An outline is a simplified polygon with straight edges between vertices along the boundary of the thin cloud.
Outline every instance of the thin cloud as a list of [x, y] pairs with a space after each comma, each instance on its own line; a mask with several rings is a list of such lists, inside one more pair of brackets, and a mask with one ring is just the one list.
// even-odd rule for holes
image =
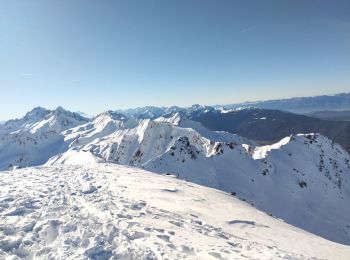
[[254, 30], [256, 28], [253, 26], [249, 27], [247, 27], [242, 29], [240, 32], [240, 34], [248, 33], [249, 32]]

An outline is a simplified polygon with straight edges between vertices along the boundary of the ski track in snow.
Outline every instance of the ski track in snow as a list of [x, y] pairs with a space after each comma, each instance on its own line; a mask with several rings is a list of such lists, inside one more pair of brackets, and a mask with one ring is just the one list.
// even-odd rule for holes
[[[322, 257], [334, 254], [340, 259], [350, 253], [350, 248], [327, 241], [286, 224], [252, 208], [244, 203], [221, 192], [169, 177], [159, 176], [130, 167], [103, 164], [96, 166], [57, 166], [30, 168], [0, 173], [0, 259], [8, 259], [80, 259], [317, 259], [319, 253]], [[227, 210], [226, 216], [212, 210], [221, 207], [213, 202], [212, 195], [225, 200], [237, 207], [237, 213]], [[274, 223], [287, 226], [292, 236], [276, 234], [277, 239], [271, 235], [274, 231], [269, 231]], [[257, 212], [259, 219], [244, 218], [244, 207], [248, 207], [247, 212]], [[214, 221], [206, 215], [209, 211], [214, 217]], [[258, 223], [268, 218], [269, 223]], [[296, 245], [289, 245], [282, 241], [288, 241]], [[309, 247], [311, 251], [300, 252]], [[298, 241], [306, 237], [310, 240]], [[260, 242], [258, 237], [265, 237]], [[282, 229], [277, 225], [276, 230]]]

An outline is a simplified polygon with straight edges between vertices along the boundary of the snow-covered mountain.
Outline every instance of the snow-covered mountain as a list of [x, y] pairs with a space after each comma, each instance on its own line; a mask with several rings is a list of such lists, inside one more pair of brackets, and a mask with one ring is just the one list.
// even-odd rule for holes
[[150, 119], [152, 120], [161, 117], [167, 117], [172, 116], [177, 113], [188, 116], [192, 114], [195, 115], [199, 113], [204, 113], [215, 110], [219, 111], [225, 109], [221, 107], [206, 106], [197, 104], [195, 104], [190, 107], [180, 107], [176, 106], [166, 107], [159, 107], [149, 106], [130, 109], [120, 110], [115, 111], [125, 115], [131, 118], [144, 119]]
[[[333, 111], [342, 111], [350, 109], [350, 93], [341, 93], [333, 95], [323, 95], [317, 96], [299, 97], [283, 99], [247, 102], [232, 104], [208, 106], [208, 110], [225, 108], [227, 110], [232, 109], [236, 110], [237, 109], [248, 108], [252, 107], [256, 108], [278, 110], [304, 114], [316, 111], [322, 111], [326, 110]], [[119, 110], [117, 111], [131, 117], [156, 119], [155, 118], [171, 113], [184, 112], [198, 109], [202, 110], [206, 106], [196, 105], [191, 106], [193, 107], [183, 108], [175, 106], [169, 107], [161, 107], [149, 106], [130, 109]]]
[[118, 130], [136, 127], [140, 120], [134, 118], [130, 118], [118, 112], [107, 111], [97, 116], [93, 121], [78, 126], [65, 131], [63, 134], [65, 136], [65, 140], [70, 146], [70, 147], [83, 145], [95, 140], [111, 134]]
[[5, 169], [15, 167], [19, 167], [43, 164], [51, 157], [68, 149], [67, 143], [64, 140], [64, 136], [62, 132], [68, 129], [87, 122], [89, 120], [76, 113], [69, 112], [60, 107], [52, 111], [38, 107], [30, 111], [22, 118], [8, 121], [4, 124], [0, 126], [0, 169]]
[[[5, 169], [11, 162], [13, 166], [40, 165], [47, 161], [46, 165], [69, 164], [81, 164], [109, 162], [142, 168], [156, 173], [171, 174], [192, 182], [231, 193], [241, 199], [268, 213], [283, 219], [287, 222], [334, 241], [346, 244], [350, 244], [350, 170], [349, 155], [342, 147], [320, 134], [303, 134], [288, 136], [276, 144], [265, 146], [259, 146], [255, 142], [231, 133], [211, 131], [187, 117], [188, 111], [173, 111], [155, 119], [142, 119], [142, 117], [109, 111], [99, 115], [92, 121], [60, 108], [54, 111], [38, 110], [32, 116], [17, 121], [18, 126], [9, 131], [10, 136], [18, 134], [17, 138], [30, 138], [34, 136], [51, 133], [45, 140], [35, 139], [31, 145], [27, 140], [23, 146], [14, 141], [3, 144], [0, 156], [1, 165]], [[190, 113], [206, 113], [213, 108], [193, 105]], [[4, 129], [9, 128], [8, 122], [1, 130], [5, 133], [1, 138], [8, 136]], [[23, 152], [25, 160], [15, 161]], [[17, 151], [12, 154], [6, 151]]]
[[194, 259], [332, 259], [347, 260], [350, 254], [350, 247], [334, 243], [290, 225], [278, 219], [271, 217], [248, 204], [226, 193], [180, 180], [172, 176], [160, 176], [135, 168], [112, 164], [73, 166], [62, 165], [14, 170], [0, 173], [1, 192], [0, 197], [0, 259], [7, 259]]
[[146, 106], [147, 107], [142, 107], [129, 109], [119, 110], [115, 111], [121, 113], [131, 118], [144, 119], [155, 119], [164, 115], [176, 113], [182, 111], [186, 111], [186, 108], [182, 108], [175, 106], [168, 107], [164, 107]]

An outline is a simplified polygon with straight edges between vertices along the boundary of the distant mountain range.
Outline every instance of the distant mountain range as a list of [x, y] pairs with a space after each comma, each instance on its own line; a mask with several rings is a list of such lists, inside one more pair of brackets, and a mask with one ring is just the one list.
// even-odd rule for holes
[[327, 111], [316, 111], [305, 114], [312, 117], [323, 119], [325, 120], [338, 121], [350, 121], [350, 110], [340, 111], [331, 111], [325, 110]]
[[[48, 166], [60, 164], [97, 164], [107, 162], [142, 168], [157, 173], [174, 175], [178, 178], [225, 191], [272, 215], [283, 219], [292, 224], [336, 242], [350, 244], [350, 208], [348, 207], [350, 199], [350, 156], [341, 146], [321, 134], [305, 133], [291, 134], [282, 126], [287, 122], [290, 127], [296, 124], [311, 126], [305, 121], [309, 120], [324, 122], [321, 120], [284, 112], [259, 109], [227, 110], [219, 110], [212, 107], [195, 105], [187, 109], [179, 108], [146, 108], [126, 111], [107, 111], [92, 119], [67, 111], [60, 107], [52, 111], [42, 108], [36, 108], [26, 114], [23, 118], [9, 121], [0, 127], [0, 169], [11, 169], [44, 164]], [[261, 146], [254, 141], [229, 132], [240, 131], [246, 136], [258, 133], [263, 130], [270, 139], [267, 125], [271, 125], [271, 132], [289, 133], [277, 142], [270, 145]], [[226, 132], [209, 129], [214, 127], [219, 130], [227, 127]], [[298, 121], [301, 116], [303, 120]]]
[[208, 106], [194, 105], [188, 108], [172, 107], [153, 107], [151, 106], [140, 108], [117, 111], [131, 118], [142, 119], [154, 119], [161, 116], [168, 117], [178, 113], [187, 117], [194, 121], [198, 121], [205, 127], [214, 131], [226, 131], [231, 133], [240, 135], [253, 140], [261, 144], [271, 144], [291, 134], [306, 133], [319, 133], [328, 137], [342, 145], [348, 151], [350, 151], [350, 121], [335, 121], [335, 117], [330, 116], [332, 113], [341, 114], [341, 111], [332, 111], [328, 112], [328, 120], [322, 120], [315, 115], [310, 116], [297, 114], [286, 111], [249, 107], [245, 108], [229, 109]]
[[297, 114], [275, 110], [252, 108], [246, 108], [248, 109], [233, 110], [223, 113], [218, 110], [209, 110], [205, 113], [190, 113], [190, 119], [197, 121], [207, 128], [214, 131], [225, 131], [237, 134], [256, 141], [262, 144], [271, 144], [290, 134], [307, 133], [319, 133], [328, 137], [342, 145], [346, 149], [350, 152], [350, 121], [335, 121], [325, 120]]
[[288, 111], [298, 113], [308, 113], [316, 111], [320, 111], [329, 110], [333, 111], [336, 110], [350, 110], [350, 93], [340, 93], [342, 94], [329, 95], [325, 95], [309, 97], [303, 97], [284, 99], [269, 100], [265, 101], [247, 102], [235, 104], [231, 104], [217, 107], [223, 107], [227, 109], [234, 108], [241, 108], [252, 107], [266, 109], [270, 109]]

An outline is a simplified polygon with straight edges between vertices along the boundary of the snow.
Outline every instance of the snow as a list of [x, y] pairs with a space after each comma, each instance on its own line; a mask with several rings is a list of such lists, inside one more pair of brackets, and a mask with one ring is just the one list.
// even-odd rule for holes
[[233, 134], [222, 132], [213, 132], [177, 113], [170, 117], [162, 117], [154, 120], [129, 118], [110, 111], [100, 115], [92, 121], [67, 130], [60, 134], [63, 139], [63, 152], [59, 152], [48, 157], [42, 151], [39, 156], [45, 155], [46, 165], [63, 164], [94, 164], [102, 162], [109, 162], [138, 167], [160, 174], [169, 173], [191, 182], [229, 192], [234, 192], [241, 198], [246, 200], [257, 208], [270, 213], [294, 225], [336, 242], [350, 244], [350, 209], [347, 205], [350, 200], [350, 176], [349, 155], [342, 148], [325, 137], [317, 134], [289, 136], [275, 144], [261, 147], [247, 139]]
[[98, 157], [89, 151], [80, 151], [76, 149], [72, 149], [70, 150], [57, 156], [50, 158], [46, 164], [48, 165], [57, 164], [63, 164], [78, 165], [95, 164], [100, 163], [105, 161], [103, 159]]
[[35, 258], [46, 259], [233, 259], [349, 259], [350, 247], [331, 242], [285, 223], [258, 210], [246, 203], [226, 193], [177, 179], [172, 176], [161, 176], [135, 168], [111, 164], [96, 164], [94, 165], [61, 165], [31, 168], [1, 172], [0, 177], [1, 188], [0, 195], [0, 258], [5, 259]]
[[[350, 200], [350, 170], [348, 153], [325, 137], [316, 134], [288, 136], [275, 144], [261, 147], [246, 139], [229, 133], [210, 131], [199, 124], [177, 114], [170, 117], [162, 117], [155, 120], [145, 119], [134, 127], [128, 128], [125, 124], [129, 119], [113, 121], [119, 127], [114, 127], [112, 131], [105, 131], [100, 119], [95, 120], [86, 132], [84, 125], [70, 131], [76, 136], [80, 136], [78, 141], [72, 142], [71, 147], [66, 153], [57, 155], [49, 160], [47, 165], [80, 161], [79, 157], [84, 157], [87, 151], [92, 154], [86, 163], [94, 163], [99, 160], [121, 164], [140, 167], [156, 173], [170, 173], [192, 182], [228, 192], [233, 192], [259, 209], [272, 214], [294, 225], [339, 243], [350, 244], [350, 209], [347, 205]], [[74, 140], [70, 137], [65, 139]]]
[[[20, 119], [10, 121], [0, 127], [0, 169], [12, 169], [46, 164], [48, 172], [58, 175], [52, 169], [75, 169], [80, 172], [79, 168], [98, 169], [107, 162], [136, 167], [160, 174], [171, 174], [181, 179], [226, 192], [231, 192], [256, 208], [282, 219], [288, 223], [338, 243], [350, 245], [350, 173], [349, 154], [337, 144], [325, 137], [318, 134], [302, 134], [289, 136], [274, 144], [266, 146], [260, 146], [248, 139], [230, 133], [210, 131], [197, 122], [192, 121], [176, 107], [168, 110], [147, 108], [125, 115], [119, 112], [107, 111], [90, 120], [59, 107], [54, 111], [36, 108]], [[81, 192], [86, 195], [93, 194], [99, 191], [98, 185], [81, 183]], [[178, 194], [183, 192], [177, 186], [165, 187], [163, 192]], [[208, 110], [210, 107], [195, 105], [189, 109], [198, 113]], [[10, 214], [22, 214], [26, 207], [11, 210]], [[154, 119], [142, 117], [154, 116], [157, 112], [165, 115]], [[26, 192], [28, 186], [24, 185], [21, 191]], [[32, 170], [41, 172], [44, 167]], [[5, 176], [13, 176], [9, 172]]]
[[[164, 173], [173, 173], [184, 179], [203, 185], [230, 192], [235, 192], [239, 197], [243, 198], [256, 207], [281, 218], [292, 224], [331, 240], [342, 243], [349, 244], [350, 238], [349, 234], [350, 210], [348, 203], [350, 199], [349, 174], [348, 154], [338, 145], [334, 144], [326, 138], [319, 135], [298, 135], [291, 138], [284, 139], [281, 143], [267, 147], [257, 147], [253, 154], [253, 159], [239, 144], [231, 147], [220, 143], [212, 150], [217, 151], [208, 158], [195, 148], [188, 139], [182, 139], [174, 145], [175, 149], [171, 149], [164, 155], [144, 164], [144, 168], [153, 172]], [[261, 150], [271, 150], [258, 159], [254, 159], [254, 155]]]
[[237, 111], [236, 109], [229, 109], [221, 108], [220, 112], [223, 114], [231, 113]]
[[39, 106], [26, 114], [23, 118], [9, 121], [5, 124], [0, 126], [0, 169], [9, 169], [15, 167], [21, 167], [44, 164], [49, 158], [65, 151], [69, 148], [68, 143], [64, 141], [65, 136], [61, 133], [68, 129], [87, 122], [89, 120], [76, 113], [69, 112], [60, 107], [52, 111], [40, 107]]

